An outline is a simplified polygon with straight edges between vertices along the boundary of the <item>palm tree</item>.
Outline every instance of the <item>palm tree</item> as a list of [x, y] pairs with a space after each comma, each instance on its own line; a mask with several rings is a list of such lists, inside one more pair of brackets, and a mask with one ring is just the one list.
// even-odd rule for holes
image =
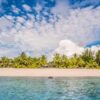
[[24, 52], [23, 51], [20, 55], [20, 56], [22, 59], [26, 59], [27, 57], [26, 53]]
[[96, 61], [99, 66], [100, 66], [100, 49], [96, 54]]
[[6, 57], [1, 57], [0, 63], [0, 67], [12, 67], [12, 59], [10, 59]]
[[47, 59], [46, 55], [42, 55], [40, 58], [41, 67], [42, 66], [46, 66], [47, 64]]
[[[84, 53], [83, 51], [83, 55], [82, 53], [81, 57], [85, 63], [85, 67], [88, 68], [96, 68], [97, 67], [97, 63], [96, 63], [94, 55], [92, 51], [88, 49], [86, 49]], [[98, 55], [97, 54], [97, 56], [98, 56]]]
[[14, 60], [14, 66], [19, 68], [20, 67], [28, 67], [30, 62], [29, 61], [29, 57], [24, 53], [26, 52], [23, 52], [19, 55], [21, 56], [16, 57]]
[[62, 55], [61, 57], [61, 60], [60, 65], [61, 63], [60, 67], [65, 68], [67, 68], [69, 65], [69, 61], [66, 55]]
[[56, 53], [53, 58], [53, 63], [54, 67], [60, 67], [60, 62], [61, 58], [59, 54]]
[[91, 50], [87, 49], [86, 49], [81, 56], [81, 58], [86, 62], [90, 62], [88, 61], [94, 60], [93, 52]]

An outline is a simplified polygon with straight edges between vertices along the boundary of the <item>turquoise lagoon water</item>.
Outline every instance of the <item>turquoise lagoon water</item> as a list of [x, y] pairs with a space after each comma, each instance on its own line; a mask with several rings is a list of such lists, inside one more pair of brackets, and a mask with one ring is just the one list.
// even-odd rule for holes
[[28, 77], [24, 77], [20, 78], [16, 77], [10, 78], [12, 77], [0, 77], [0, 100], [100, 100], [100, 78], [52, 78], [40, 78]]

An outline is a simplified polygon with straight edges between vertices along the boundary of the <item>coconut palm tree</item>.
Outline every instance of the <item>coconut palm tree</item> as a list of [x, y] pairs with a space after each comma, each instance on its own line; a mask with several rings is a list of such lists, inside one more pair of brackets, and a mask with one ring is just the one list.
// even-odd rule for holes
[[12, 67], [12, 59], [10, 59], [7, 57], [1, 57], [0, 62], [0, 67], [6, 67], [4, 68], [8, 67]]
[[96, 54], [96, 61], [99, 66], [100, 66], [100, 49]]

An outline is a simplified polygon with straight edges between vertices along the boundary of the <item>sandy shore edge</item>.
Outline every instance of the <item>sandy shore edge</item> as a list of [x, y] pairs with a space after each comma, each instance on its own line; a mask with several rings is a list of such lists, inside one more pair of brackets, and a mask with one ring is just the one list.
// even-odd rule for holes
[[19, 77], [29, 76], [36, 77], [100, 77], [100, 70], [98, 69], [57, 69], [51, 68], [37, 69], [21, 69], [7, 68], [0, 68], [0, 76], [4, 76]]

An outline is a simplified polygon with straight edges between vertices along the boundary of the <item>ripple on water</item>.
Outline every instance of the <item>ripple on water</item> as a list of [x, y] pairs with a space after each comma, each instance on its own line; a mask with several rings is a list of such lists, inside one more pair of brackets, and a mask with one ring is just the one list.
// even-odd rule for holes
[[18, 78], [4, 77], [0, 77], [0, 100], [100, 100], [100, 78], [40, 78], [28, 77]]

